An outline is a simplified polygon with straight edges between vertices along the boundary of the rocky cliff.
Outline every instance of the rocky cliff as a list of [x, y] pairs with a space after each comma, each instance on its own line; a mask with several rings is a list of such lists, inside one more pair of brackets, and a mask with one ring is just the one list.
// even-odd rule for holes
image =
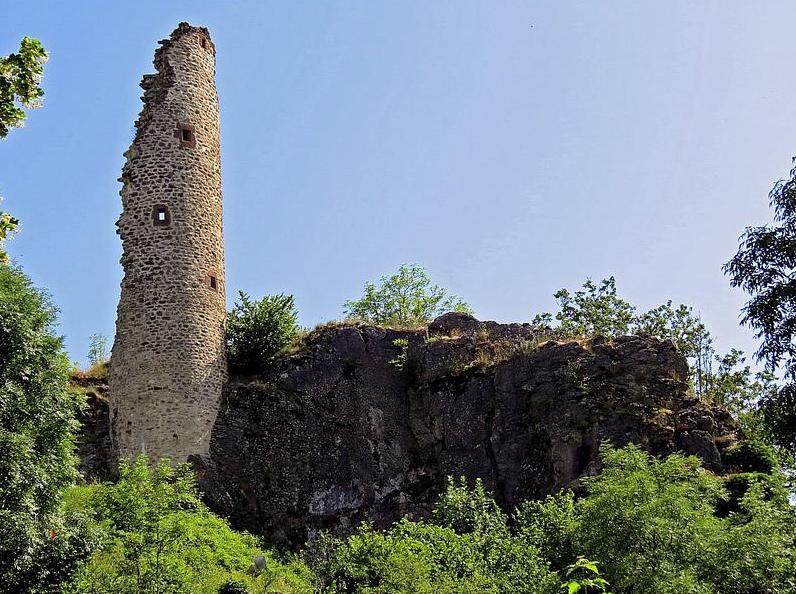
[[670, 342], [641, 337], [564, 342], [544, 341], [527, 325], [481, 322], [462, 314], [446, 314], [423, 330], [409, 331], [351, 325], [333, 325], [313, 330], [299, 351], [283, 358], [268, 376], [233, 379], [227, 386], [207, 456], [194, 459], [206, 497], [213, 509], [230, 517], [235, 525], [267, 536], [272, 542], [296, 545], [321, 530], [343, 532], [364, 519], [383, 526], [406, 514], [424, 516], [449, 476], [480, 477], [502, 505], [511, 506], [525, 498], [539, 497], [565, 487], [579, 488], [579, 478], [599, 470], [598, 448], [605, 439], [619, 446], [632, 441], [659, 455], [680, 451], [700, 456], [708, 467], [721, 472], [721, 452], [740, 437], [727, 412], [698, 401], [688, 390], [686, 362]]
[[110, 432], [110, 413], [107, 396], [108, 386], [106, 379], [89, 376], [83, 373], [78, 373], [72, 376], [73, 388], [86, 396], [86, 407], [78, 414], [82, 429], [77, 439], [76, 448], [79, 461], [78, 469], [83, 479], [88, 482], [106, 480], [114, 474], [115, 458], [112, 451]]

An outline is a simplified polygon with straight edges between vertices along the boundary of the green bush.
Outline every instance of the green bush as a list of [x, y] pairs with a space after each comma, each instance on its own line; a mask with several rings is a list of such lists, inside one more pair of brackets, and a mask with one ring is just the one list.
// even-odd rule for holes
[[769, 473], [778, 467], [778, 461], [772, 449], [767, 445], [759, 441], [749, 440], [727, 449], [722, 455], [722, 461], [724, 465], [743, 472], [758, 472]]
[[252, 300], [242, 290], [239, 294], [240, 301], [228, 315], [226, 332], [228, 361], [231, 368], [239, 373], [252, 374], [264, 372], [300, 333], [293, 295], [269, 295], [260, 300]]
[[[246, 584], [251, 592], [309, 593], [311, 580], [301, 564], [283, 565], [262, 550], [255, 538], [247, 534], [233, 531], [225, 521], [209, 512], [200, 501], [192, 471], [187, 465], [172, 467], [167, 460], [151, 466], [147, 458], [141, 455], [135, 462], [121, 462], [119, 482], [98, 486], [83, 505], [94, 514], [94, 521], [105, 528], [106, 534], [102, 547], [89, 558], [66, 589], [71, 594], [140, 594], [153, 592], [215, 594], [224, 586], [234, 582]], [[256, 578], [248, 574], [254, 558], [261, 555], [266, 558], [266, 570]]]
[[538, 556], [536, 551], [507, 534], [458, 534], [450, 528], [403, 519], [386, 532], [375, 531], [368, 525], [361, 527], [355, 535], [339, 542], [330, 560], [315, 567], [321, 592], [382, 594], [403, 593], [445, 594], [462, 593], [528, 593], [555, 592], [558, 582], [556, 576], [548, 571], [546, 565]]
[[575, 504], [573, 522], [565, 527], [572, 549], [600, 561], [606, 578], [617, 592], [659, 593], [706, 592], [737, 594], [792, 591], [796, 578], [796, 524], [793, 510], [784, 497], [767, 497], [761, 484], [755, 484], [742, 496], [739, 512], [720, 518], [715, 511], [727, 497], [721, 479], [704, 470], [696, 458], [674, 455], [660, 461], [631, 445], [624, 449], [602, 448], [604, 468], [600, 475], [588, 481], [586, 496]]
[[319, 589], [323, 592], [385, 594], [399, 593], [468, 594], [551, 593], [557, 591], [559, 580], [540, 556], [538, 549], [510, 530], [507, 518], [478, 482], [473, 490], [468, 489], [463, 481], [457, 483], [451, 480], [433, 515], [433, 522], [415, 522], [404, 518], [387, 531], [377, 531], [368, 525], [361, 526], [356, 534], [344, 540], [326, 540], [324, 554], [315, 554], [313, 567], [316, 571]]
[[699, 578], [711, 564], [708, 544], [714, 540], [721, 528], [719, 521], [714, 515], [714, 506], [723, 495], [721, 480], [702, 469], [697, 459], [671, 455], [667, 460], [658, 460], [632, 446], [622, 450], [605, 447], [601, 453], [605, 467], [601, 474], [587, 483], [588, 494], [576, 507], [576, 520], [571, 527], [574, 549], [591, 558], [600, 560], [610, 583], [617, 591], [660, 592], [711, 592], [710, 584]]
[[235, 580], [226, 582], [218, 589], [218, 594], [248, 594], [249, 591], [247, 585], [241, 581]]
[[45, 591], [70, 575], [78, 559], [86, 553], [80, 529], [70, 525], [60, 511], [60, 493], [76, 476], [73, 433], [77, 426], [76, 414], [82, 404], [79, 395], [69, 390], [70, 364], [63, 350], [61, 339], [55, 335], [56, 309], [19, 269], [0, 264], [0, 584], [10, 592]]
[[571, 492], [562, 492], [542, 500], [522, 503], [509, 518], [476, 480], [474, 489], [452, 479], [427, 523], [403, 519], [388, 530], [377, 531], [367, 524], [347, 539], [322, 538], [309, 549], [307, 559], [316, 572], [317, 591], [336, 594], [439, 593], [498, 593], [597, 592], [609, 590], [617, 594], [756, 594], [766, 592], [792, 592], [796, 586], [796, 519], [776, 471], [746, 482], [734, 511], [722, 517], [715, 512], [727, 501], [723, 480], [702, 468], [697, 458], [674, 455], [660, 461], [632, 445], [620, 450], [605, 446], [600, 450], [604, 468], [599, 475], [587, 481], [584, 496], [576, 500]]

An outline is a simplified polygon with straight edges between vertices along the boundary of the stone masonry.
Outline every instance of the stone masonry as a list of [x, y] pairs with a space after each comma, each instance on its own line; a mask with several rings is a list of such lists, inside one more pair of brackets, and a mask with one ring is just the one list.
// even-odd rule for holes
[[190, 455], [206, 453], [227, 373], [224, 346], [225, 295], [218, 101], [215, 83], [215, 48], [206, 29], [181, 23], [168, 39], [161, 41], [154, 60], [157, 73], [143, 76], [143, 106], [121, 178], [122, 213], [117, 224], [123, 247], [121, 262], [124, 271], [111, 360], [110, 398], [113, 448], [120, 458], [143, 453], [184, 462]]

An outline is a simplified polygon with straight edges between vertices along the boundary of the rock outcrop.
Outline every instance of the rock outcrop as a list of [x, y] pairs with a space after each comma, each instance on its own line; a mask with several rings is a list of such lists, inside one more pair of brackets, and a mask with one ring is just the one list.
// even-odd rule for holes
[[721, 472], [721, 452], [741, 437], [727, 412], [699, 401], [688, 390], [686, 361], [672, 343], [648, 337], [597, 338], [583, 342], [554, 342], [538, 337], [529, 325], [482, 322], [461, 314], [445, 314], [425, 330], [410, 331], [351, 325], [333, 325], [313, 330], [300, 351], [282, 359], [268, 376], [232, 379], [228, 385], [212, 435], [209, 455], [192, 459], [200, 473], [200, 484], [210, 505], [240, 527], [264, 535], [275, 543], [296, 545], [324, 529], [341, 534], [365, 519], [381, 527], [405, 515], [424, 516], [450, 476], [479, 477], [502, 505], [513, 506], [523, 499], [543, 496], [565, 487], [579, 488], [579, 478], [599, 471], [599, 445], [606, 440], [618, 446], [633, 442], [660, 456], [678, 451], [698, 455], [709, 468]]
[[108, 390], [107, 379], [93, 377], [79, 372], [72, 377], [73, 388], [83, 393], [86, 398], [86, 407], [80, 412], [79, 419], [82, 429], [77, 439], [76, 446], [79, 463], [78, 469], [83, 480], [87, 482], [101, 481], [111, 478], [115, 472], [115, 459], [112, 448], [110, 433], [110, 414], [107, 396]]

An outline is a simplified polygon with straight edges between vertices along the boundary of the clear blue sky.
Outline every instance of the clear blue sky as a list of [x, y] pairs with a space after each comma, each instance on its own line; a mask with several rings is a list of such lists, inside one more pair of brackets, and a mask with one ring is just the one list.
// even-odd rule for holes
[[228, 298], [241, 288], [255, 296], [277, 292], [295, 293], [305, 326], [340, 317], [344, 300], [358, 296], [363, 283], [410, 261], [425, 265], [436, 281], [470, 301], [480, 318], [519, 322], [554, 306], [553, 291], [614, 274], [624, 296], [645, 309], [668, 299], [695, 305], [723, 347], [755, 348], [750, 333], [737, 325], [743, 294], [730, 288], [720, 266], [733, 254], [743, 227], [768, 221], [767, 194], [773, 181], [787, 173], [796, 144], [792, 73], [796, 3], [789, 1], [544, 2], [226, 1], [29, 2], [4, 0], [0, 20], [0, 53], [13, 52], [23, 34], [38, 37], [52, 54], [46, 69], [44, 107], [31, 113], [27, 125], [0, 143], [0, 188], [5, 208], [23, 219], [23, 232], [9, 244], [11, 253], [61, 307], [61, 328], [73, 359], [84, 359], [89, 335], [97, 331], [112, 336], [121, 274], [115, 222], [120, 210], [118, 178], [140, 104], [138, 82], [151, 67], [154, 48], [182, 20], [209, 27], [218, 51], [218, 86], [221, 104]]

